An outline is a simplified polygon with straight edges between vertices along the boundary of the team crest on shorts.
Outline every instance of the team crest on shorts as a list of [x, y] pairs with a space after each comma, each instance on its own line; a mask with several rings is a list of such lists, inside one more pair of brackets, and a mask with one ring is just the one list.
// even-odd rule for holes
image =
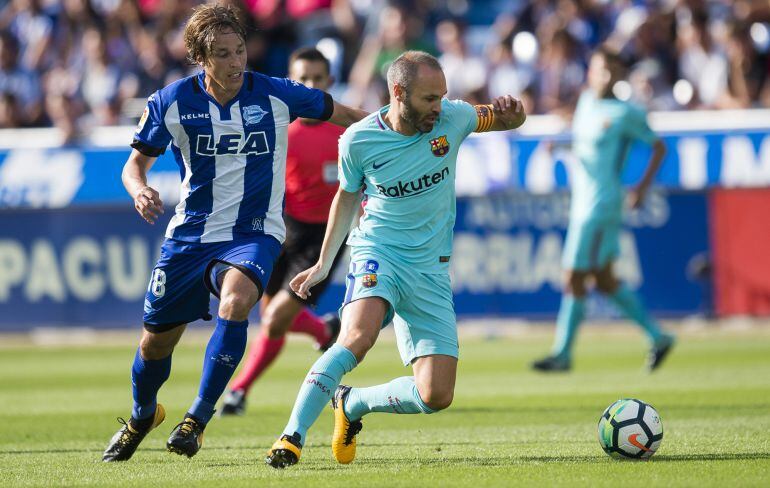
[[268, 112], [264, 110], [258, 105], [251, 105], [243, 107], [243, 117], [247, 125], [251, 125], [259, 123], [264, 117]]
[[431, 140], [430, 141], [431, 149], [434, 156], [440, 157], [446, 155], [449, 151], [450, 146], [446, 134], [439, 137]]
[[376, 286], [378, 282], [378, 279], [376, 274], [372, 273], [368, 274], [364, 274], [362, 277], [362, 286], [366, 288], [372, 288]]

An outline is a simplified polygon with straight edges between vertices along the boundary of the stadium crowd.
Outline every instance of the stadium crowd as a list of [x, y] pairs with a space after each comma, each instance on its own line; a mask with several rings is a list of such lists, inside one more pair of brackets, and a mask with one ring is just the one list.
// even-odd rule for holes
[[[284, 76], [289, 53], [298, 46], [316, 45], [330, 60], [338, 82], [335, 94], [347, 103], [374, 110], [388, 95], [383, 76], [390, 62], [405, 49], [421, 49], [438, 55], [447, 75], [449, 96], [477, 103], [510, 92], [522, 98], [528, 113], [566, 113], [572, 111], [586, 74], [588, 53], [603, 42], [620, 52], [629, 69], [628, 82], [617, 87], [617, 97], [634, 100], [652, 110], [705, 109], [770, 107], [770, 3], [765, 0], [450, 0], [219, 0], [237, 5], [248, 25], [248, 67], [274, 76]], [[196, 0], [0, 0], [0, 128], [56, 126], [70, 142], [97, 126], [134, 123], [144, 107], [144, 99], [155, 90], [198, 69], [186, 60], [181, 30]]]

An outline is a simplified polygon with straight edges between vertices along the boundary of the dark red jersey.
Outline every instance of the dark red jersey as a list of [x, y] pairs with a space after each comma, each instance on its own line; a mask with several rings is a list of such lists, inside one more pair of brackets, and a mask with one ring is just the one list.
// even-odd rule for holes
[[306, 124], [297, 119], [289, 127], [286, 172], [285, 213], [295, 219], [303, 222], [316, 223], [327, 223], [331, 203], [338, 187], [337, 172], [338, 148], [338, 139], [345, 129], [330, 123]]

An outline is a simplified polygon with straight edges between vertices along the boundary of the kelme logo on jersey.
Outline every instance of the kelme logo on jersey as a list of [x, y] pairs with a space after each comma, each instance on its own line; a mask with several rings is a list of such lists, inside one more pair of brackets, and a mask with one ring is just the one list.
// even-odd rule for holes
[[259, 123], [264, 117], [268, 112], [263, 109], [258, 105], [250, 105], [242, 108], [243, 114], [243, 119], [247, 125], [251, 125]]
[[446, 134], [439, 137], [431, 140], [430, 141], [431, 149], [434, 156], [440, 157], [446, 155], [449, 151], [450, 146]]
[[441, 171], [431, 174], [426, 174], [412, 181], [404, 183], [402, 180], [395, 185], [387, 187], [380, 185], [376, 185], [379, 194], [390, 197], [398, 198], [416, 195], [426, 191], [431, 187], [442, 182], [449, 174], [449, 167], [444, 167]]
[[198, 135], [196, 142], [196, 153], [200, 155], [211, 156], [233, 154], [264, 154], [269, 152], [269, 148], [267, 142], [265, 132], [253, 132], [248, 134], [244, 140], [242, 134], [234, 133], [229, 133], [221, 134], [215, 143], [210, 135]]

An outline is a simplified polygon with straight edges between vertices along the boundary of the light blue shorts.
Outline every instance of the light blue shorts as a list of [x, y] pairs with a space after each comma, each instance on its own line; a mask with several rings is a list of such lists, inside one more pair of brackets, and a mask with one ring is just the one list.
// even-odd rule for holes
[[400, 355], [405, 365], [411, 364], [414, 359], [429, 355], [447, 355], [457, 358], [459, 354], [456, 320], [449, 274], [428, 274], [418, 272], [406, 265], [397, 264], [369, 251], [363, 253], [354, 249], [347, 277], [346, 292], [340, 312], [341, 317], [347, 304], [359, 299], [369, 297], [379, 297], [385, 299], [390, 305], [383, 324], [383, 328], [393, 321]]
[[563, 251], [562, 264], [564, 269], [583, 271], [597, 271], [603, 268], [608, 264], [617, 259], [620, 253], [619, 236], [621, 224], [618, 220], [607, 220], [593, 219], [579, 222], [570, 222]]

